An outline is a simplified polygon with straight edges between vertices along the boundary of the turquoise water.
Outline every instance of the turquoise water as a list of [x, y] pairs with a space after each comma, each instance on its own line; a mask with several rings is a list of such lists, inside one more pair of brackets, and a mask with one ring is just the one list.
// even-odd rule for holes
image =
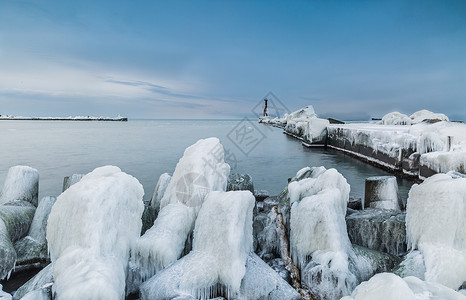
[[[298, 170], [307, 166], [323, 166], [336, 169], [343, 174], [351, 186], [351, 195], [355, 197], [364, 197], [364, 178], [391, 174], [336, 151], [322, 148], [307, 148], [302, 146], [300, 142], [282, 133], [281, 129], [270, 127], [245, 120], [131, 120], [126, 122], [21, 121], [0, 121], [0, 184], [3, 184], [9, 167], [17, 165], [27, 165], [40, 170], [40, 196], [58, 196], [62, 190], [63, 177], [76, 173], [87, 173], [100, 166], [107, 165], [115, 165], [138, 179], [145, 188], [145, 200], [151, 197], [159, 176], [165, 172], [172, 173], [185, 148], [200, 139], [214, 136], [219, 138], [227, 151], [227, 162], [232, 166], [232, 172], [251, 174], [256, 189], [266, 189], [272, 194], [278, 194], [287, 184], [287, 179], [295, 175]], [[398, 179], [400, 192], [405, 199], [412, 182], [404, 179]]]

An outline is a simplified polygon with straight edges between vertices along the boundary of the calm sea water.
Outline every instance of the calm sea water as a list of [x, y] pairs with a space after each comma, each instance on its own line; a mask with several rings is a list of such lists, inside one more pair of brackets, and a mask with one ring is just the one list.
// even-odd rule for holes
[[[298, 170], [307, 166], [324, 166], [328, 168], [335, 168], [344, 175], [351, 187], [351, 196], [363, 198], [365, 178], [391, 174], [333, 150], [303, 147], [300, 142], [282, 133], [282, 130], [243, 120], [131, 120], [127, 122], [81, 122], [59, 121], [0, 121], [0, 184], [3, 184], [9, 167], [17, 165], [27, 165], [40, 170], [40, 196], [56, 196], [61, 193], [63, 177], [76, 173], [87, 173], [100, 166], [115, 165], [138, 179], [145, 188], [145, 199], [150, 199], [159, 176], [165, 172], [172, 173], [185, 148], [202, 138], [218, 137], [227, 151], [227, 162], [232, 166], [232, 172], [251, 174], [256, 189], [267, 189], [272, 195], [277, 194], [287, 185], [287, 179], [295, 175]], [[404, 179], [398, 179], [400, 192], [405, 199], [412, 182]]]

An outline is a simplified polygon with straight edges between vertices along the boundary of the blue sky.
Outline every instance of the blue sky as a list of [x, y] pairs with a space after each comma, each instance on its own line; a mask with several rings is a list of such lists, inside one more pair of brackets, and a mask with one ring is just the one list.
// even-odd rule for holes
[[0, 114], [39, 116], [94, 115], [112, 116], [119, 114], [134, 118], [239, 118], [253, 115], [251, 109], [271, 90], [292, 111], [311, 104], [319, 115], [347, 119], [363, 119], [380, 116], [395, 110], [408, 114], [423, 108], [447, 114], [450, 118], [466, 120], [466, 1], [158, 1], [19, 1], [1, 0], [0, 5]]

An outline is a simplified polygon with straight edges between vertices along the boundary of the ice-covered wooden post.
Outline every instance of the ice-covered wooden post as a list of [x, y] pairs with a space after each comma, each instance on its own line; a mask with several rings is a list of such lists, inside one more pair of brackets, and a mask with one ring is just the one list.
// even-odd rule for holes
[[399, 197], [397, 181], [395, 176], [377, 176], [375, 177], [370, 177], [366, 179], [365, 184], [364, 208], [379, 208], [397, 210], [401, 210], [404, 206], [400, 196]]

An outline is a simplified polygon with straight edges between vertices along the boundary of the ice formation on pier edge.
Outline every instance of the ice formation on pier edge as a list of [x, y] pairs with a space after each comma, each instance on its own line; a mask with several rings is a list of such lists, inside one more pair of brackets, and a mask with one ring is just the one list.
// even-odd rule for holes
[[408, 247], [420, 250], [424, 257], [426, 270], [425, 277], [426, 281], [437, 282], [454, 289], [459, 288], [466, 279], [466, 178], [454, 178], [449, 174], [437, 174], [425, 180], [422, 184], [412, 186], [408, 196], [406, 222]]
[[27, 166], [13, 166], [9, 170], [2, 189], [0, 193], [0, 204], [3, 204], [14, 201], [26, 201], [31, 203], [35, 206], [37, 206], [38, 202], [39, 174], [38, 170]]
[[130, 275], [134, 277], [128, 279], [136, 285], [152, 276], [158, 271], [175, 262], [183, 252], [188, 235], [192, 232], [198, 212], [207, 195], [211, 191], [225, 191], [230, 168], [228, 164], [224, 162], [224, 149], [217, 137], [200, 140], [186, 149], [183, 156], [178, 163], [172, 177], [160, 202], [160, 212], [154, 224], [137, 242], [132, 251]]
[[97, 169], [86, 175], [77, 183], [73, 185], [59, 196], [51, 211], [47, 226], [47, 238], [53, 266], [54, 282], [53, 288], [59, 299], [123, 299], [125, 291], [125, 280], [130, 248], [139, 236], [142, 224], [141, 217], [144, 207], [142, 199], [144, 193], [143, 188], [136, 178], [122, 172], [119, 168], [112, 166], [106, 166]]

